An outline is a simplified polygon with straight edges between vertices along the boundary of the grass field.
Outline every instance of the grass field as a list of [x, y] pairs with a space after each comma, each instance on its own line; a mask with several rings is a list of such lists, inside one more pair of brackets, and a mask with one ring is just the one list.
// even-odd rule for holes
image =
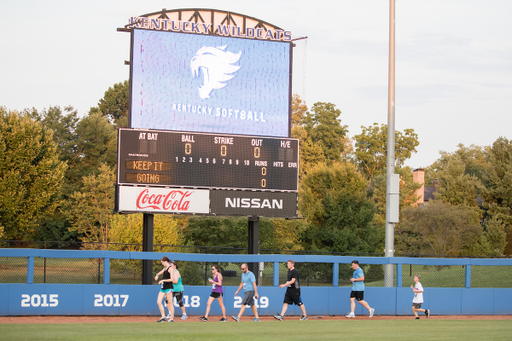
[[175, 340], [218, 340], [222, 341], [259, 340], [269, 341], [298, 340], [414, 340], [510, 340], [512, 333], [512, 320], [412, 320], [367, 320], [363, 321], [343, 320], [280, 321], [273, 321], [230, 323], [209, 322], [205, 323], [131, 323], [37, 324], [0, 324], [0, 340], [156, 340], [170, 339]]

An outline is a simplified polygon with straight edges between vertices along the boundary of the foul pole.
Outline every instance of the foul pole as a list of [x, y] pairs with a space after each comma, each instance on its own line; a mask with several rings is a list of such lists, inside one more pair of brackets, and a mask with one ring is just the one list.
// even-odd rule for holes
[[[387, 164], [386, 209], [385, 257], [394, 257], [394, 223], [396, 219], [392, 218], [394, 200], [391, 198], [395, 196], [391, 187], [394, 187], [395, 169], [395, 0], [390, 0], [389, 38], [389, 64], [388, 87], [388, 128], [387, 151]], [[393, 287], [393, 265], [388, 263], [385, 267], [385, 278], [384, 283], [386, 287]]]

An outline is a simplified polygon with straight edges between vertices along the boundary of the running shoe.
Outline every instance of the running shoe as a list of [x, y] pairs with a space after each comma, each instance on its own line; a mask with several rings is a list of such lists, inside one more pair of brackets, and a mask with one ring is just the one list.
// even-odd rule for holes
[[224, 317], [220, 319], [219, 322], [227, 322], [227, 319]]
[[430, 314], [430, 310], [429, 309], [425, 310], [426, 319], [427, 318], [429, 318]]
[[236, 322], [240, 322], [240, 318], [237, 316], [232, 316], [232, 317]]
[[355, 314], [352, 312], [351, 312], [345, 316], [347, 317], [345, 318], [355, 318]]
[[371, 308], [369, 312], [369, 316], [371, 319], [374, 315], [375, 309], [373, 308]]
[[169, 319], [166, 321], [170, 323], [175, 321], [172, 319]]
[[188, 318], [187, 314], [184, 314], [181, 316], [181, 320], [184, 320]]
[[260, 322], [260, 319], [259, 318], [255, 318], [254, 317], [253, 322]]
[[160, 318], [157, 322], [159, 323], [164, 322], [166, 322], [166, 317], [164, 317]]
[[273, 315], [274, 318], [280, 321], [284, 320], [283, 319], [283, 316], [279, 314], [277, 314]]
[[208, 320], [208, 318], [204, 316], [201, 316], [199, 319], [204, 322], [207, 322]]
[[308, 320], [308, 317], [304, 315], [305, 316], [302, 316], [299, 320], [303, 321]]

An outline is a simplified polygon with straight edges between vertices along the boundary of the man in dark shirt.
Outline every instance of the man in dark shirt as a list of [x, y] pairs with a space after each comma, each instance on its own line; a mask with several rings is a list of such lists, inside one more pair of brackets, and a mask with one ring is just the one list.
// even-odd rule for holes
[[287, 282], [280, 285], [281, 288], [288, 287], [284, 298], [282, 310], [281, 314], [274, 315], [275, 319], [282, 321], [284, 315], [287, 310], [289, 304], [295, 304], [301, 308], [303, 315], [299, 320], [308, 320], [305, 307], [302, 301], [300, 291], [299, 274], [298, 270], [294, 268], [294, 260], [290, 260], [286, 263], [289, 270], [287, 276]]

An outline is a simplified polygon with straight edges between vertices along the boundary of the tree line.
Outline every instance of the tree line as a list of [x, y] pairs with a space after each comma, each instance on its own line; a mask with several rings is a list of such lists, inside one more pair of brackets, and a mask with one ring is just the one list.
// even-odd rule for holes
[[[100, 242], [96, 244], [83, 243], [84, 248], [105, 248], [107, 243], [141, 244], [142, 240], [142, 214], [113, 214], [116, 173], [117, 127], [127, 127], [129, 87], [127, 80], [109, 88], [96, 105], [81, 119], [73, 107], [50, 107], [42, 111], [28, 109], [18, 112], [0, 106], [0, 239], [22, 241], [67, 241]], [[260, 220], [260, 248], [335, 252], [382, 253], [384, 247], [385, 221], [387, 125], [376, 123], [362, 129], [360, 134], [350, 137], [348, 127], [342, 124], [341, 111], [332, 103], [317, 102], [310, 108], [295, 94], [292, 103], [292, 137], [299, 139], [300, 151], [299, 196], [299, 220], [265, 219]], [[420, 140], [412, 128], [395, 132], [396, 173], [400, 174], [400, 221], [395, 228], [395, 250], [403, 254], [452, 256], [466, 255], [485, 256], [512, 255], [512, 141], [500, 136], [491, 146], [460, 145], [454, 153], [441, 151], [439, 159], [425, 169], [425, 185], [435, 188], [434, 197], [423, 205], [417, 205], [416, 191], [423, 185], [413, 181], [413, 169], [404, 165], [416, 150]], [[155, 244], [247, 248], [247, 218], [155, 215]], [[108, 249], [132, 250], [135, 246], [115, 244]]]

